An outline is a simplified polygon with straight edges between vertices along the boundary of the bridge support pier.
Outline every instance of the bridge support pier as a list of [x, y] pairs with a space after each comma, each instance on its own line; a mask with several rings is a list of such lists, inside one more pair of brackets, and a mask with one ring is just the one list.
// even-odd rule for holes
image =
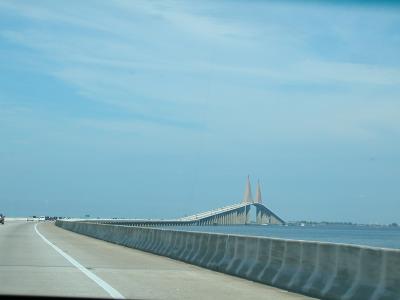
[[255, 204], [257, 213], [256, 212], [257, 224], [284, 224], [284, 221], [277, 216], [264, 206], [263, 205]]

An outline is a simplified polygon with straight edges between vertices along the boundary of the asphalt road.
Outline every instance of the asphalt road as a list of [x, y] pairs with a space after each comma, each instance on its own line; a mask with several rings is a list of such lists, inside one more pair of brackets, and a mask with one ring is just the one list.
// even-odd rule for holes
[[276, 300], [307, 299], [311, 298], [232, 276], [216, 272], [160, 256], [109, 243], [67, 231], [57, 227], [51, 222], [6, 221], [6, 225], [0, 225], [0, 294], [82, 297], [95, 297], [108, 298], [121, 296], [128, 299], [272, 299]]

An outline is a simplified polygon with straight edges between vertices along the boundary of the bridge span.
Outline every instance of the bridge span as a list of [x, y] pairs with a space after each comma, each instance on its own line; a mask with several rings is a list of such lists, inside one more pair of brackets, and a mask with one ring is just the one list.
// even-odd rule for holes
[[250, 212], [253, 207], [256, 211], [256, 224], [284, 224], [285, 222], [262, 203], [261, 190], [259, 181], [257, 185], [256, 197], [253, 201], [251, 190], [250, 179], [247, 177], [246, 187], [243, 199], [241, 203], [231, 205], [216, 209], [178, 219], [182, 221], [194, 222], [195, 225], [240, 225], [252, 223], [250, 219]]
[[244, 197], [241, 203], [226, 206], [188, 216], [182, 217], [177, 219], [163, 220], [152, 219], [148, 220], [140, 219], [98, 219], [86, 220], [88, 221], [97, 223], [123, 225], [128, 226], [196, 226], [219, 225], [239, 225], [254, 224], [250, 213], [253, 208], [256, 212], [256, 217], [255, 224], [263, 225], [272, 224], [285, 224], [284, 220], [275, 214], [262, 203], [261, 190], [260, 184], [257, 185], [256, 197], [253, 201], [251, 190], [250, 181], [248, 176], [245, 190]]
[[195, 225], [243, 225], [251, 223], [250, 216], [250, 212], [251, 208], [256, 209], [256, 224], [284, 224], [284, 221], [265, 206], [259, 203], [240, 203], [201, 213], [190, 216], [185, 217], [178, 219], [181, 221], [194, 222]]
[[175, 219], [164, 220], [154, 219], [78, 219], [76, 220], [94, 223], [109, 224], [129, 226], [159, 227], [160, 226], [196, 226], [219, 225], [240, 225], [253, 224], [250, 217], [251, 208], [256, 210], [256, 224], [284, 224], [283, 220], [262, 204], [256, 203], [239, 203], [193, 215]]

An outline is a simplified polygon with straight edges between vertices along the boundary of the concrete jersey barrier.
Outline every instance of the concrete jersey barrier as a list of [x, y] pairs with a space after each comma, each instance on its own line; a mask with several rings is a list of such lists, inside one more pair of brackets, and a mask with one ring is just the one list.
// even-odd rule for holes
[[74, 222], [57, 220], [55, 225], [71, 231], [125, 246], [165, 256], [203, 267], [233, 275], [322, 299], [400, 300], [400, 250], [368, 247], [339, 244], [289, 240], [270, 238], [208, 233], [178, 231], [145, 227], [118, 226], [105, 224], [97, 224], [85, 222]]

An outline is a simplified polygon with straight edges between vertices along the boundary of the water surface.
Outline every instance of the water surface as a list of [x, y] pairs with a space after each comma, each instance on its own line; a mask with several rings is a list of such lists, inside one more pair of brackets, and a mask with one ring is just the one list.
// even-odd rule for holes
[[216, 226], [174, 226], [168, 228], [178, 230], [234, 234], [280, 238], [289, 239], [341, 243], [400, 249], [400, 227], [381, 227], [353, 225], [335, 225], [295, 226], [269, 225], [232, 225], [228, 226], [218, 225]]

